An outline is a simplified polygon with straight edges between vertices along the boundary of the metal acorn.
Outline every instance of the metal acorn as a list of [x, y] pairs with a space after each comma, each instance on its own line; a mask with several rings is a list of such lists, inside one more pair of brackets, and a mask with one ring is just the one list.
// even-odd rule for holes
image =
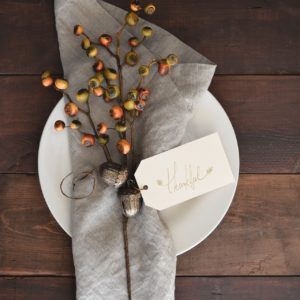
[[134, 217], [135, 216], [141, 211], [142, 207], [142, 203], [143, 203], [141, 194], [139, 190], [131, 188], [120, 188], [118, 192], [119, 199], [120, 199], [123, 211], [124, 216], [128, 218]]
[[118, 188], [120, 187], [127, 181], [128, 177], [128, 170], [121, 165], [113, 162], [105, 162], [107, 163], [103, 163], [100, 167], [100, 174], [104, 182], [109, 185], [116, 187], [114, 188]]

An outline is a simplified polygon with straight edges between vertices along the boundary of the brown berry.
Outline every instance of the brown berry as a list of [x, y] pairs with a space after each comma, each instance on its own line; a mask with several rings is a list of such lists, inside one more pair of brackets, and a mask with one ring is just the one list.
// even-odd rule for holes
[[74, 34], [78, 36], [79, 36], [84, 33], [84, 28], [80, 25], [76, 25], [74, 28]]
[[83, 145], [87, 147], [93, 146], [95, 143], [95, 136], [90, 134], [83, 134], [82, 138], [81, 139], [82, 146]]
[[75, 117], [78, 113], [79, 109], [77, 105], [71, 102], [70, 102], [65, 105], [64, 110], [67, 115], [71, 117]]
[[64, 130], [65, 127], [65, 123], [63, 121], [59, 120], [55, 122], [54, 126], [55, 130], [59, 132]]
[[133, 48], [138, 46], [139, 45], [139, 41], [138, 38], [134, 37], [133, 37], [129, 39], [128, 42], [129, 46], [133, 47]]
[[98, 60], [93, 66], [95, 72], [101, 72], [104, 68], [104, 64], [102, 60]]
[[97, 127], [97, 130], [98, 134], [104, 134], [106, 133], [108, 129], [108, 125], [105, 123], [104, 122], [100, 123]]
[[131, 145], [130, 144], [127, 140], [123, 139], [122, 139], [118, 141], [117, 146], [118, 151], [125, 155], [129, 153], [131, 149]]
[[150, 94], [150, 90], [145, 88], [139, 88], [138, 91], [138, 96], [139, 100], [147, 100]]
[[122, 118], [124, 113], [122, 108], [120, 108], [122, 107], [118, 105], [114, 105], [110, 110], [110, 114], [113, 119], [118, 120]]
[[160, 75], [163, 76], [167, 75], [168, 74], [170, 70], [170, 66], [164, 58], [163, 60], [159, 61], [158, 66], [159, 64], [158, 70]]
[[140, 5], [140, 1], [136, 0], [132, 0], [130, 5], [130, 9], [134, 12], [138, 12], [138, 11], [142, 10], [142, 6]]
[[112, 38], [111, 36], [107, 34], [104, 34], [99, 37], [99, 42], [102, 46], [107, 47], [109, 47], [112, 42]]
[[135, 109], [140, 112], [144, 111], [145, 105], [146, 107], [146, 103], [145, 101], [141, 99], [142, 100], [137, 101], [135, 105]]

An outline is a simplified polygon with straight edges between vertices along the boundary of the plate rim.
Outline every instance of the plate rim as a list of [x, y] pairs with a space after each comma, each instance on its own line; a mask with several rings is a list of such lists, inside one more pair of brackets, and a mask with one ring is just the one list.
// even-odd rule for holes
[[[236, 192], [240, 177], [240, 153], [236, 133], [232, 124], [226, 112], [221, 104], [218, 100], [209, 90], [205, 92], [211, 95], [208, 95], [213, 98], [219, 107], [226, 116], [228, 118], [230, 126], [232, 130], [233, 136], [236, 143], [237, 157], [236, 156], [237, 172], [237, 176], [235, 179], [235, 185], [230, 195], [227, 207], [219, 218], [217, 222], [211, 228], [199, 241], [193, 243], [188, 247], [183, 250], [176, 253], [177, 257], [178, 256], [189, 251], [201, 243], [209, 237], [216, 229], [221, 223], [223, 221], [231, 206]], [[43, 143], [45, 139], [46, 133], [46, 128], [51, 118], [56, 112], [56, 107], [61, 103], [59, 102], [64, 101], [64, 96], [58, 100], [58, 101], [52, 110], [47, 119], [43, 128], [42, 134], [40, 139], [38, 151], [38, 175], [40, 187], [43, 195], [44, 200], [50, 212], [55, 220], [68, 236], [72, 239], [72, 235], [68, 227], [56, 217], [52, 207], [46, 199], [46, 194], [45, 188], [42, 183], [40, 174], [43, 173], [41, 165], [42, 165], [42, 153], [41, 149], [43, 148]]]

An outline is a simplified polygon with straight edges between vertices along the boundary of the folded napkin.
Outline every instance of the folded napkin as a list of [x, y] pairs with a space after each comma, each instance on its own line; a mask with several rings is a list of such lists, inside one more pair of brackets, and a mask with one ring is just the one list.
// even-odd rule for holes
[[[215, 70], [215, 65], [198, 53], [161, 28], [151, 24], [155, 35], [138, 48], [142, 64], [146, 64], [154, 58], [162, 58], [173, 52], [180, 58], [180, 64], [174, 67], [167, 77], [154, 76], [153, 71], [143, 85], [151, 90], [151, 96], [147, 102], [146, 110], [138, 121], [137, 144], [137, 151], [143, 157], [148, 157], [175, 147], [180, 144], [185, 133], [185, 129], [192, 113], [193, 102], [198, 100], [203, 92], [207, 90]], [[77, 299], [94, 300], [98, 299], [113, 300], [128, 300], [122, 229], [122, 209], [115, 189], [104, 184], [101, 179], [97, 177], [95, 192], [86, 199], [74, 200], [72, 215], [72, 239], [77, 289]], [[139, 215], [129, 220], [128, 229], [130, 264], [132, 288], [132, 300], [174, 300], [174, 284], [176, 272], [176, 255], [171, 237], [168, 230], [155, 210], [145, 207]], [[100, 0], [55, 0], [56, 23], [61, 57], [65, 76], [70, 82], [69, 92], [73, 97], [78, 89], [86, 87], [88, 78], [93, 75], [92, 66], [93, 60], [87, 58], [80, 46], [81, 40], [73, 35], [74, 24], [81, 24], [94, 41], [102, 33], [115, 34], [124, 22], [125, 11]], [[85, 148], [80, 145], [76, 134], [70, 138], [72, 166], [75, 174], [99, 166], [105, 159], [100, 147]], [[91, 97], [92, 117], [95, 123], [105, 121], [111, 123], [108, 112], [110, 106], [100, 99]], [[138, 79], [136, 68], [125, 67], [123, 74], [125, 81], [124, 94], [131, 88], [136, 86]], [[121, 38], [126, 48], [128, 38], [132, 36], [140, 36], [140, 28], [150, 24], [141, 19], [137, 27], [126, 28]], [[108, 66], [116, 68], [114, 59], [109, 56], [104, 49], [99, 48], [100, 56]], [[114, 162], [118, 162], [119, 156], [114, 148], [117, 140], [112, 139], [109, 144]], [[80, 115], [84, 131], [90, 132], [88, 123], [84, 115]], [[124, 46], [121, 53], [125, 54], [129, 49], [124, 50]]]

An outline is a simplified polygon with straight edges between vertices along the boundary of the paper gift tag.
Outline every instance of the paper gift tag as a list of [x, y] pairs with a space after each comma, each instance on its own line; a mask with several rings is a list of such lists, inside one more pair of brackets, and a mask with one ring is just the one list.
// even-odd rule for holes
[[142, 190], [142, 194], [145, 204], [150, 207], [161, 210], [165, 209], [219, 188], [234, 182], [235, 180], [218, 133], [215, 133], [210, 135], [141, 161], [135, 175], [138, 184], [141, 189], [145, 186], [149, 186], [147, 190]]

